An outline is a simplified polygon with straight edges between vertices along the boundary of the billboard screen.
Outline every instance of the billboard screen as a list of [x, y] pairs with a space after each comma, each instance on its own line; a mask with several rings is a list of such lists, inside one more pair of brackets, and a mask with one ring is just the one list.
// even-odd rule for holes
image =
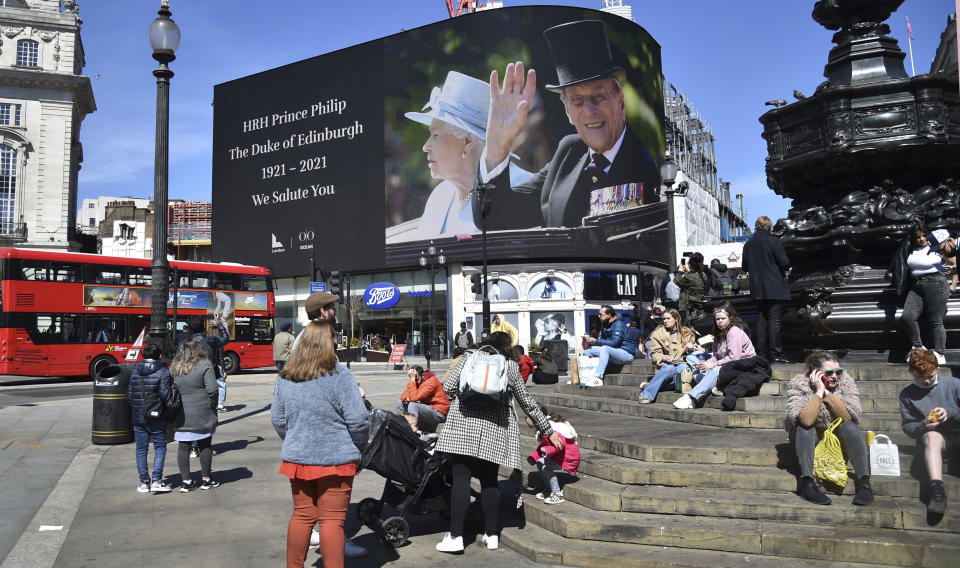
[[[451, 262], [479, 260], [481, 253], [480, 227], [486, 222], [490, 259], [567, 258], [666, 261], [666, 206], [658, 200], [658, 169], [664, 146], [660, 46], [638, 25], [620, 17], [588, 9], [534, 6], [488, 10], [438, 23], [215, 86], [213, 181], [213, 242], [215, 259], [267, 266], [279, 277], [307, 274], [312, 256], [319, 267], [357, 271], [416, 265], [425, 244], [434, 240]], [[491, 75], [495, 70], [498, 89], [491, 95]], [[481, 203], [477, 180], [484, 182], [485, 201]]]

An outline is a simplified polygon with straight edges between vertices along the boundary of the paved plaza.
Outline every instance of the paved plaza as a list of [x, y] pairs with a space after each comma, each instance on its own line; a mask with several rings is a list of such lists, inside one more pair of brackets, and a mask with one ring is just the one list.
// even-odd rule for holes
[[[113, 446], [91, 445], [92, 394], [21, 405], [4, 393], [16, 387], [0, 387], [0, 456], [0, 502], [4, 503], [0, 529], [0, 568], [202, 566], [258, 567], [283, 565], [286, 529], [292, 507], [287, 479], [279, 475], [281, 443], [268, 418], [275, 374], [271, 372], [246, 372], [230, 379], [227, 412], [223, 413], [214, 440], [214, 477], [224, 484], [214, 490], [163, 494], [136, 493], [137, 479], [133, 443]], [[353, 509], [363, 497], [379, 497], [385, 480], [374, 472], [363, 472], [356, 478], [346, 532], [371, 553], [366, 557], [347, 561], [347, 566], [446, 566], [454, 559], [433, 550], [447, 526], [441, 515], [407, 516], [411, 529], [410, 544], [395, 550], [381, 544], [377, 536], [358, 522]], [[356, 373], [370, 400], [379, 407], [391, 407], [407, 380], [402, 371], [386, 371], [383, 365], [356, 366]], [[506, 548], [489, 552], [477, 540], [455, 561], [458, 566], [535, 566], [533, 562]], [[175, 443], [168, 446], [165, 474], [168, 483], [179, 485]], [[323, 566], [318, 553], [310, 552], [306, 566]], [[199, 462], [192, 460], [192, 467], [199, 471]]]

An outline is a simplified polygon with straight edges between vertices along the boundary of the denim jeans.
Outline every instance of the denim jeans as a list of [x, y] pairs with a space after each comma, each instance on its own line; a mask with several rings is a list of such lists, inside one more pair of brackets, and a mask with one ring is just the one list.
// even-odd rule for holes
[[398, 400], [395, 406], [395, 412], [398, 414], [403, 414], [403, 412], [407, 412], [417, 417], [418, 429], [425, 432], [435, 432], [438, 424], [445, 422], [446, 417], [432, 406], [418, 402], [409, 402], [405, 409], [402, 401]]
[[[834, 431], [840, 442], [845, 455], [853, 464], [855, 473], [858, 478], [870, 474], [868, 451], [865, 441], [858, 426], [854, 422], [843, 421]], [[821, 438], [821, 433], [814, 427], [807, 428], [797, 424], [795, 428], [790, 434], [790, 440], [796, 453], [800, 466], [801, 476], [808, 477], [813, 477], [814, 458], [815, 447]]]
[[584, 355], [600, 358], [599, 360], [596, 372], [596, 377], [602, 379], [609, 361], [611, 360], [616, 364], [622, 365], [632, 362], [634, 358], [630, 353], [620, 348], [616, 348], [608, 346], [598, 346], [594, 345], [585, 351]]
[[[151, 421], [144, 424], [133, 425], [136, 445], [135, 453], [139, 479], [143, 483], [162, 480], [167, 441], [167, 423], [163, 421]], [[152, 480], [148, 471], [147, 458], [148, 451], [151, 440], [154, 446], [154, 463]]]
[[942, 353], [945, 347], [946, 337], [946, 331], [943, 323], [949, 292], [949, 284], [944, 276], [937, 274], [914, 282], [907, 294], [902, 314], [902, 320], [909, 339], [914, 347], [922, 344], [920, 328], [917, 321], [922, 314], [930, 328], [934, 349]]
[[227, 387], [225, 378], [217, 378], [216, 380], [218, 387], [218, 404], [222, 405], [225, 403]]
[[557, 471], [563, 471], [561, 467], [549, 458], [542, 456], [536, 463], [544, 483], [545, 488], [551, 493], [561, 495], [562, 493], [557, 476]]
[[656, 397], [665, 383], [668, 390], [675, 387], [674, 381], [676, 373], [690, 368], [686, 363], [664, 363], [650, 381], [641, 394], [652, 402]]
[[[708, 397], [711, 391], [717, 384], [721, 367], [722, 366], [718, 365], [712, 369], [702, 372], [702, 376], [690, 392], [690, 396], [698, 401]], [[694, 381], [697, 381], [699, 373], [694, 375]]]

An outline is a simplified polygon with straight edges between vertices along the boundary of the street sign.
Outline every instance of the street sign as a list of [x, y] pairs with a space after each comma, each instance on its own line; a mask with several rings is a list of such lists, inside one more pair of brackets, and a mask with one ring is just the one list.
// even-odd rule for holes
[[402, 363], [404, 354], [406, 349], [406, 344], [398, 344], [393, 346], [391, 354], [388, 363]]
[[325, 282], [310, 282], [310, 293], [311, 295], [318, 292], [327, 292], [327, 286]]

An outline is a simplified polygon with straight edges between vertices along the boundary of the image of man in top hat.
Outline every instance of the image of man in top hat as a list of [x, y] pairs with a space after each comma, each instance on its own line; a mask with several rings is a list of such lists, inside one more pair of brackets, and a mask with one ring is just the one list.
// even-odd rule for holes
[[[508, 166], [511, 146], [524, 127], [536, 90], [536, 72], [532, 69], [525, 73], [523, 62], [512, 63], [506, 67], [502, 89], [497, 69], [492, 72], [490, 80], [491, 100], [485, 148], [480, 161], [478, 175], [481, 181], [495, 185], [488, 198], [492, 204], [486, 218], [487, 228], [491, 230], [530, 227], [529, 219], [539, 219], [545, 227], [579, 227], [589, 210], [590, 192], [596, 189], [629, 183], [643, 183], [644, 204], [654, 202], [659, 182], [659, 170], [648, 149], [626, 126], [626, 112], [622, 85], [625, 75], [623, 68], [615, 64], [611, 53], [604, 23], [598, 20], [568, 22], [545, 30], [544, 35], [554, 59], [559, 83], [546, 85], [546, 89], [560, 94], [568, 119], [578, 132], [562, 138], [550, 162], [526, 182], [512, 185]], [[481, 217], [479, 199], [474, 199], [473, 213], [479, 227]]]

